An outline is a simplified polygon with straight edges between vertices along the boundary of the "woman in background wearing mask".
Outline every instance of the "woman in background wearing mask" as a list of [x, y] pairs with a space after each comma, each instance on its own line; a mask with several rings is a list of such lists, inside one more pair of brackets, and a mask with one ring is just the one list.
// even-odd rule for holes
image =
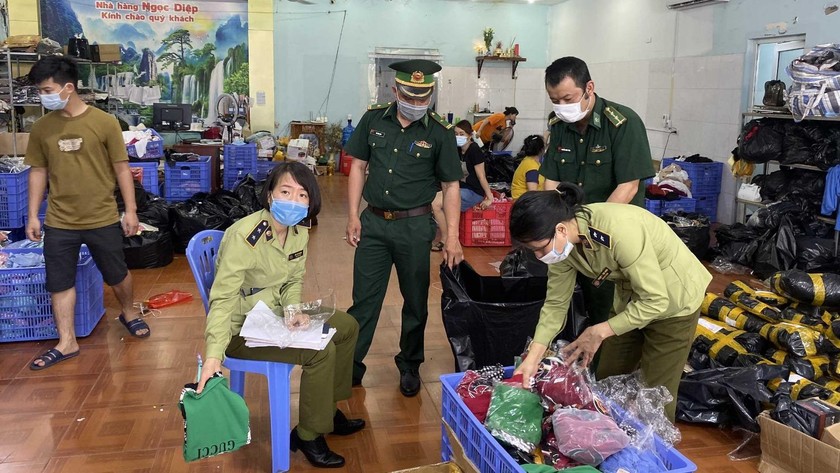
[[515, 126], [517, 117], [519, 112], [515, 107], [506, 107], [503, 112], [497, 112], [477, 122], [472, 126], [472, 130], [477, 132], [482, 142], [488, 147], [494, 139], [498, 140], [501, 136], [501, 132], [506, 128]]
[[544, 182], [544, 177], [539, 174], [545, 143], [544, 139], [539, 135], [530, 135], [525, 139], [522, 147], [517, 156], [521, 161], [514, 173], [511, 186], [511, 196], [515, 200], [522, 196], [525, 192], [542, 189]]
[[291, 447], [293, 451], [301, 450], [311, 464], [317, 467], [341, 467], [345, 459], [330, 450], [324, 438], [324, 434], [348, 435], [362, 429], [366, 423], [360, 419], [348, 419], [336, 407], [336, 402], [350, 398], [353, 356], [358, 334], [358, 323], [347, 313], [337, 310], [328, 322], [337, 332], [324, 350], [270, 347], [248, 348], [239, 333], [247, 313], [261, 300], [277, 314], [283, 314], [283, 306], [300, 303], [307, 255], [308, 229], [298, 225], [305, 217], [314, 218], [320, 210], [321, 200], [319, 189], [313, 174], [304, 164], [286, 161], [274, 168], [268, 175], [264, 190], [260, 198], [263, 209], [239, 220], [226, 230], [219, 249], [216, 275], [209, 297], [209, 310], [205, 330], [206, 355], [197, 391], [201, 392], [208, 379], [221, 368], [222, 361], [226, 355], [237, 358], [274, 361], [301, 365], [303, 369], [300, 391], [299, 424], [291, 433]]
[[[454, 127], [458, 153], [465, 171], [465, 178], [460, 182], [461, 212], [476, 206], [483, 210], [493, 204], [493, 195], [488, 183], [485, 170], [485, 155], [471, 137], [472, 129], [468, 120], [462, 120]], [[440, 235], [446, 235], [447, 228], [443, 210], [443, 192], [438, 192], [432, 204], [433, 213], [438, 225]], [[432, 244], [432, 251], [441, 251], [444, 246], [443, 240]]]
[[556, 190], [527, 192], [512, 207], [510, 226], [511, 238], [534, 252], [535, 256], [548, 265], [548, 289], [546, 298], [528, 355], [515, 372], [523, 374], [525, 388], [534, 375], [547, 347], [564, 327], [578, 272], [595, 280], [591, 283], [598, 286], [606, 279], [616, 284], [613, 307], [608, 320], [589, 327], [562, 351], [568, 364], [580, 360], [582, 366], [588, 366], [597, 350], [603, 345], [600, 363], [596, 371], [597, 378], [630, 373], [639, 368], [648, 386], [665, 386], [675, 399], [665, 407], [670, 420], [674, 421], [678, 384], [690, 349], [706, 289], [713, 277], [662, 219], [639, 207], [612, 203], [597, 203], [585, 205], [583, 191], [574, 184], [560, 183]]

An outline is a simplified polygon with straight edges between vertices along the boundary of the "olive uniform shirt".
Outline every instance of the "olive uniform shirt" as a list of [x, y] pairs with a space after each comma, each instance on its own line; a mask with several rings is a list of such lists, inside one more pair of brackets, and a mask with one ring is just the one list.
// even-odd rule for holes
[[592, 212], [588, 221], [581, 217], [576, 218], [581, 240], [566, 260], [548, 266], [548, 286], [546, 299], [533, 340], [546, 345], [562, 330], [578, 273], [594, 279], [593, 284], [598, 284], [605, 279], [616, 283], [613, 311], [608, 323], [617, 336], [644, 327], [655, 320], [692, 315], [699, 309], [712, 276], [667, 224], [663, 220], [642, 208], [615, 203], [598, 203], [585, 206]]
[[81, 115], [66, 118], [61, 111], [52, 111], [41, 118], [33, 125], [24, 163], [36, 167], [47, 168], [49, 189], [45, 225], [62, 229], [83, 230], [102, 228], [120, 221], [114, 194], [116, 186], [115, 163], [129, 160], [118, 121], [115, 117], [95, 107], [89, 106]]
[[277, 314], [282, 314], [282, 306], [300, 303], [306, 260], [306, 247], [309, 239], [308, 228], [296, 226], [288, 228], [285, 244], [281, 247], [270, 226], [271, 215], [267, 210], [261, 210], [239, 220], [225, 231], [216, 261], [216, 276], [209, 295], [210, 305], [205, 331], [206, 351], [208, 357], [222, 359], [232, 336], [239, 334], [246, 314], [261, 300]]
[[654, 175], [650, 148], [644, 124], [637, 114], [628, 107], [608, 101], [596, 95], [596, 101], [585, 132], [581, 134], [574, 123], [566, 123], [554, 116], [549, 122], [550, 134], [549, 147], [539, 172], [549, 180], [574, 183], [583, 187], [587, 203], [605, 202], [619, 184], [639, 179], [639, 190], [630, 203], [644, 207], [644, 185], [642, 181]]
[[350, 156], [369, 162], [369, 174], [363, 190], [363, 198], [372, 206], [386, 210], [406, 210], [430, 204], [439, 190], [438, 183], [459, 181], [463, 175], [454, 135], [453, 126], [431, 111], [422, 118], [403, 128], [397, 117], [397, 107], [395, 103], [371, 105], [358, 123], [357, 127], [344, 149]]

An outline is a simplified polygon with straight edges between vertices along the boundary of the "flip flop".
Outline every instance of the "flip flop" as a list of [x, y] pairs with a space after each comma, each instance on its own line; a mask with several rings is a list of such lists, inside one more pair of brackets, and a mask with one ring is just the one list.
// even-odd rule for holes
[[[133, 337], [140, 338], [146, 338], [150, 336], [150, 329], [146, 322], [139, 317], [130, 321], [126, 321], [124, 314], [121, 313], [118, 319], [126, 328]], [[139, 331], [144, 329], [148, 331], [144, 334], [138, 334]]]
[[[79, 356], [79, 350], [65, 355], [56, 349], [53, 348], [48, 350], [42, 354], [31, 363], [29, 367], [32, 370], [36, 371], [48, 368], [62, 361]], [[34, 363], [39, 360], [44, 362], [43, 366]]]
[[443, 250], [444, 246], [445, 245], [441, 242], [436, 242], [438, 243], [433, 244], [431, 248], [431, 251], [434, 252], [440, 252]]

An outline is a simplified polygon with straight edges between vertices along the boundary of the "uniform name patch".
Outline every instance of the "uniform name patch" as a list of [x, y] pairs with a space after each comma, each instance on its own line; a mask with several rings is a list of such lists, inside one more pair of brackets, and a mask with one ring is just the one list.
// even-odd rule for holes
[[567, 148], [559, 147], [558, 146], [558, 151], [562, 153], [563, 152], [571, 152], [572, 150]]
[[611, 270], [607, 268], [604, 268], [597, 278], [592, 281], [592, 285], [597, 288], [601, 285], [604, 280], [611, 274]]
[[292, 261], [301, 257], [304, 255], [304, 251], [302, 250], [299, 251], [289, 255], [288, 260], [291, 261]]

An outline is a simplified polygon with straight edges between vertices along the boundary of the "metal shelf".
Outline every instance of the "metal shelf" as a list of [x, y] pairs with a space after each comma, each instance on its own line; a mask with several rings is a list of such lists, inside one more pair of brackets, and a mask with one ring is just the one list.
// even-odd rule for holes
[[[792, 120], [794, 119], [793, 115], [786, 113], [758, 112], [746, 112], [742, 113], [743, 118], [744, 117], [775, 118], [782, 119], [788, 119]], [[840, 117], [828, 117], [812, 116], [804, 117], [804, 121], [829, 121], [840, 122]]]
[[737, 202], [746, 205], [750, 205], [762, 208], [767, 207], [767, 204], [762, 203], [760, 202], [756, 202], [748, 200], [737, 198], [736, 199]]
[[800, 164], [784, 164], [780, 162], [775, 160], [770, 160], [772, 161], [768, 161], [768, 164], [773, 164], [777, 165], [781, 167], [785, 167], [801, 169], [816, 171], [821, 172], [827, 172], [827, 171], [815, 166]]

